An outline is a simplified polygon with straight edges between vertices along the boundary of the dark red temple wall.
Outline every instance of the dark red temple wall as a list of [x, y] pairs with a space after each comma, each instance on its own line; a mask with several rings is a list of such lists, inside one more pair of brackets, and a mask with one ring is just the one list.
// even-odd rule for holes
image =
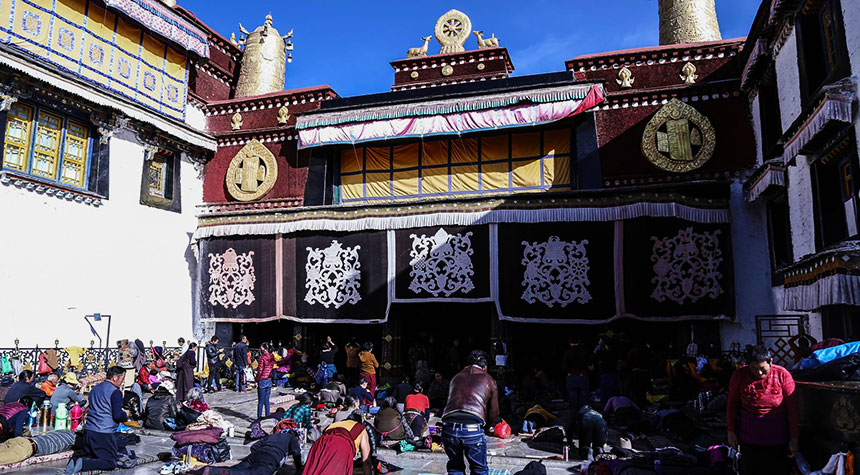
[[230, 55], [223, 52], [215, 47], [210, 47], [210, 63], [214, 64], [230, 74], [234, 74], [239, 65]]
[[[628, 89], [624, 91], [633, 91], [640, 89], [676, 86], [683, 86], [683, 81], [681, 77], [681, 70], [686, 62], [680, 60], [674, 63], [656, 64], [630, 67], [634, 80], [632, 89]], [[707, 60], [692, 61], [696, 67], [697, 83], [711, 82], [729, 79], [737, 79], [740, 75], [738, 60], [733, 57]], [[620, 69], [608, 68], [604, 70], [599, 68], [594, 71], [587, 70], [583, 73], [588, 81], [605, 81], [605, 88], [607, 92], [615, 92], [621, 90], [617, 80]]]
[[[641, 152], [641, 143], [645, 125], [662, 106], [634, 107], [615, 109], [596, 112], [596, 121], [602, 168], [604, 178], [623, 177], [664, 176], [673, 175], [657, 168], [648, 161]], [[691, 102], [687, 102], [710, 120], [716, 132], [716, 143], [713, 157], [695, 172], [704, 173], [731, 170], [753, 165], [756, 159], [754, 134], [747, 118], [747, 103], [743, 96], [725, 99]]]
[[[286, 199], [293, 198], [303, 199], [306, 185], [308, 161], [310, 155], [308, 151], [298, 152], [296, 148], [296, 140], [268, 143], [263, 144], [276, 156], [278, 168], [278, 177], [272, 190], [260, 200]], [[236, 201], [227, 193], [225, 181], [226, 172], [232, 159], [241, 149], [242, 145], [220, 147], [211, 161], [207, 163], [204, 175], [204, 202], [211, 203], [219, 203]]]
[[208, 73], [204, 71], [202, 67], [198, 66], [194, 72], [195, 76], [190, 82], [190, 87], [193, 92], [207, 101], [220, 100], [225, 100], [230, 98], [231, 92], [230, 86], [220, 81]]

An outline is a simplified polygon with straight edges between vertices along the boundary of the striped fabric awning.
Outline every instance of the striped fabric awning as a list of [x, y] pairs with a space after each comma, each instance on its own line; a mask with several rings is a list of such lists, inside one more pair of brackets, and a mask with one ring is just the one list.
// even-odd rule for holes
[[463, 133], [553, 122], [590, 109], [604, 100], [604, 92], [602, 86], [594, 84], [576, 84], [567, 86], [480, 96], [469, 98], [455, 98], [429, 102], [397, 104], [342, 111], [312, 113], [298, 117], [296, 127], [299, 132], [299, 148], [305, 148], [336, 144], [351, 144], [395, 138], [418, 137]]

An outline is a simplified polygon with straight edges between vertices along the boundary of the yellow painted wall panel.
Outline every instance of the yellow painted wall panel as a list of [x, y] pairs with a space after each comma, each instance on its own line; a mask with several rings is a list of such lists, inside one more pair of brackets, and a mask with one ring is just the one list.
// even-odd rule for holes
[[508, 188], [509, 164], [506, 162], [502, 162], [498, 163], [494, 163], [482, 164], [481, 168], [482, 174], [482, 178], [483, 190], [491, 190], [506, 189]]
[[511, 145], [511, 154], [512, 158], [538, 157], [540, 154], [540, 132], [532, 132], [526, 133], [512, 134]]
[[4, 19], [2, 26], [3, 30], [0, 30], [0, 41], [5, 42], [9, 40], [9, 33], [4, 30], [9, 28], [9, 24], [12, 14], [12, 0], [0, 0], [0, 18]]
[[390, 147], [366, 147], [366, 170], [389, 170], [391, 165], [390, 158]]
[[103, 41], [91, 35], [85, 35], [84, 40], [83, 53], [81, 62], [82, 66], [81, 71], [82, 75], [102, 84], [107, 85], [110, 65], [110, 52], [112, 47]]
[[451, 191], [479, 191], [478, 166], [476, 165], [462, 165], [460, 166], [452, 166], [451, 181]]
[[47, 51], [44, 45], [48, 45], [48, 41], [50, 30], [50, 21], [51, 15], [40, 10], [35, 7], [19, 1], [15, 9], [15, 16], [12, 30], [18, 37], [14, 39], [17, 45], [45, 58]]
[[[120, 83], [132, 89], [136, 89], [138, 77], [137, 71], [138, 67], [138, 59], [119, 50], [115, 50], [113, 55], [112, 80]], [[131, 94], [133, 98], [135, 94]]]
[[418, 163], [419, 144], [415, 143], [411, 144], [407, 144], [393, 147], [393, 169], [399, 169], [415, 167], [419, 164]]
[[62, 20], [58, 18], [54, 18], [52, 35], [52, 42], [51, 46], [54, 51], [50, 56], [50, 60], [71, 71], [77, 72], [79, 68], [79, 64], [81, 53], [81, 46], [83, 39], [83, 32], [76, 26], [71, 23]]
[[386, 197], [391, 195], [390, 188], [390, 176], [389, 172], [366, 173], [366, 189], [367, 197]]
[[421, 181], [422, 185], [422, 194], [448, 193], [448, 179], [447, 168], [422, 169], [422, 177]]
[[156, 102], [156, 109], [158, 104], [161, 100], [161, 96], [163, 84], [163, 73], [145, 64], [141, 64], [138, 79], [139, 85], [138, 90], [139, 92], [138, 97], [140, 97], [142, 92], [146, 97]]
[[394, 192], [394, 196], [402, 196], [417, 195], [419, 190], [418, 170], [408, 170], [410, 171], [396, 172], [395, 171], [392, 184]]
[[533, 187], [541, 185], [541, 163], [539, 159], [528, 161], [516, 161], [512, 163], [512, 183], [513, 187]]

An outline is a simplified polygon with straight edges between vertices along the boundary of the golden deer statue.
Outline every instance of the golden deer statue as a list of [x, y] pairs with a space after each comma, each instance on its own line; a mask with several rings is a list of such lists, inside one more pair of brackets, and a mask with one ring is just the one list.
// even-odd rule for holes
[[417, 57], [426, 56], [428, 50], [429, 42], [432, 36], [421, 37], [424, 42], [422, 47], [409, 48], [407, 53], [407, 57]]
[[476, 30], [472, 33], [476, 35], [479, 49], [499, 47], [499, 39], [494, 37], [494, 32], [491, 37], [486, 39], [483, 38], [483, 31]]

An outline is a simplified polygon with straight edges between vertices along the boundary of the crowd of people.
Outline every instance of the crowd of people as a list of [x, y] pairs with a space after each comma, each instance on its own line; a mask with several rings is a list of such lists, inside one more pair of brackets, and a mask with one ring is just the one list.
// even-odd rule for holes
[[[200, 375], [197, 344], [179, 339], [180, 351], [167, 355], [162, 348], [151, 348], [148, 359], [141, 341], [134, 344], [135, 356], [127, 363], [109, 367], [102, 382], [91, 387], [84, 398], [76, 373], [51, 373], [37, 383], [31, 370], [20, 371], [16, 382], [0, 381], [0, 441], [27, 433], [30, 407], [40, 407], [47, 399], [53, 407], [76, 404], [86, 407], [86, 423], [82, 432], [83, 455], [70, 460], [66, 473], [112, 469], [117, 467], [117, 448], [113, 436], [119, 424], [139, 419], [146, 428], [178, 431], [210, 409], [204, 398], [206, 393], [223, 391], [225, 383], [240, 393], [255, 388], [257, 396], [256, 422], [248, 434], [260, 433], [250, 456], [228, 473], [258, 469], [267, 474], [291, 457], [304, 474], [349, 473], [357, 456], [366, 475], [379, 466], [375, 456], [380, 443], [398, 443], [401, 450], [426, 449], [444, 450], [449, 474], [474, 473], [487, 473], [487, 433], [495, 433], [497, 424], [507, 424], [525, 441], [555, 440], [569, 446], [583, 460], [599, 460], [609, 442], [620, 447], [656, 430], [675, 432], [681, 440], [705, 446], [723, 444], [742, 453], [740, 473], [789, 473], [790, 459], [798, 450], [798, 409], [791, 372], [773, 363], [772, 355], [763, 347], [749, 348], [747, 365], [719, 354], [702, 354], [693, 343], [680, 355], [654, 351], [647, 343], [624, 345], [607, 337], [591, 345], [572, 337], [560, 363], [560, 378], [538, 365], [521, 376], [506, 370], [480, 350], [472, 351], [461, 364], [460, 345], [452, 345], [447, 377], [429, 366], [425, 349], [417, 345], [408, 351], [409, 372], [395, 381], [380, 384], [376, 376], [380, 366], [372, 343], [349, 340], [342, 348], [346, 364], [339, 370], [338, 345], [328, 336], [313, 356], [287, 345], [275, 349], [267, 342], [252, 351], [247, 337], [240, 335], [232, 345], [224, 345], [214, 336], [200, 352], [206, 359], [205, 371]], [[692, 401], [698, 411], [710, 410], [726, 417], [727, 434], [723, 441], [708, 439], [685, 423], [684, 403]], [[272, 388], [292, 386], [296, 401], [272, 411]], [[312, 442], [306, 463], [302, 464], [297, 442]], [[798, 353], [809, 353], [807, 344], [793, 340]], [[610, 429], [617, 429], [618, 440], [609, 440]], [[331, 424], [321, 426], [320, 410]], [[555, 402], [563, 397], [564, 407]]]

